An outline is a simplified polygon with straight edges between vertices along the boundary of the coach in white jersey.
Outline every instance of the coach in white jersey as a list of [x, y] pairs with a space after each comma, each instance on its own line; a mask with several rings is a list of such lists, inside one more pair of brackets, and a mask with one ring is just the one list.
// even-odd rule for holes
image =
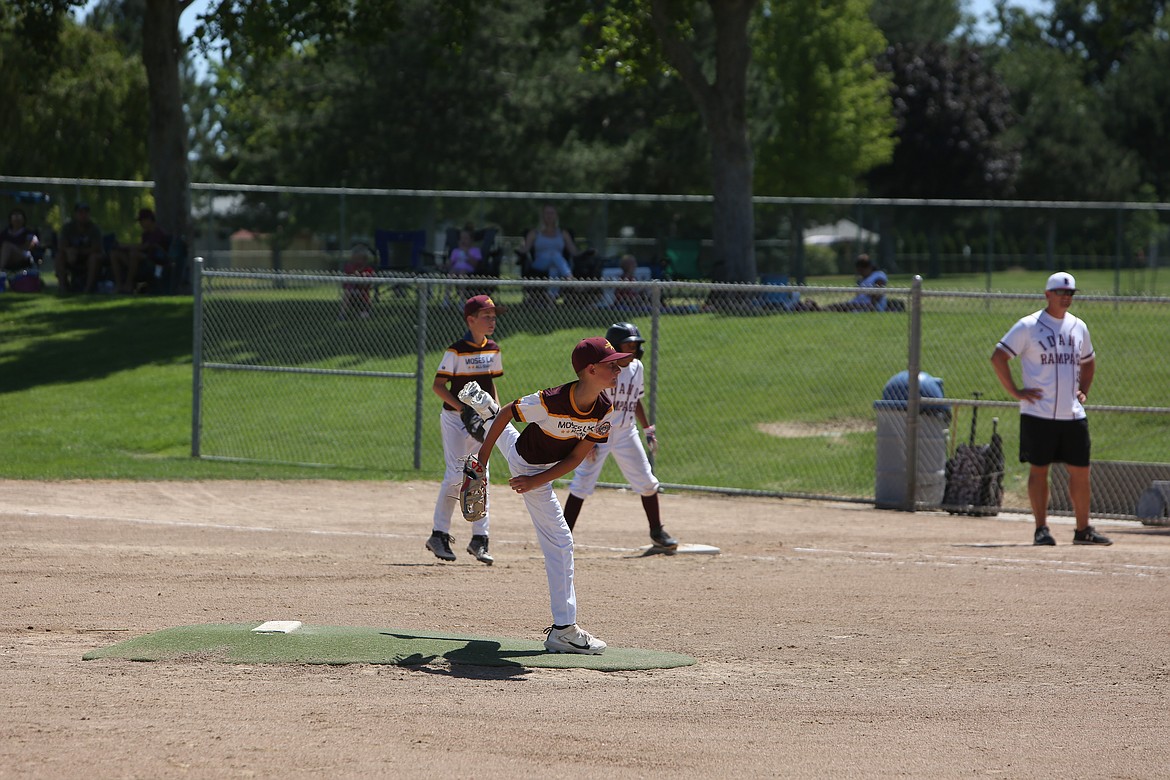
[[[1069, 490], [1076, 521], [1073, 544], [1109, 545], [1113, 543], [1089, 525], [1091, 444], [1086, 414], [1083, 406], [1095, 375], [1095, 355], [1088, 329], [1084, 322], [1068, 312], [1076, 291], [1073, 275], [1062, 272], [1049, 276], [1046, 286], [1046, 308], [1020, 319], [998, 343], [991, 359], [997, 378], [1012, 397], [1020, 401], [1020, 461], [1030, 463], [1028, 493], [1035, 520], [1034, 545], [1056, 545], [1047, 525], [1049, 490], [1049, 468], [1052, 462], [1065, 462], [1069, 475]], [[1022, 388], [1016, 386], [1009, 363], [1014, 356], [1021, 362]]]
[[634, 491], [640, 495], [649, 526], [650, 536], [655, 547], [671, 550], [677, 549], [678, 541], [668, 533], [661, 523], [658, 496], [659, 483], [653, 473], [638, 433], [640, 424], [653, 451], [656, 447], [655, 427], [650, 425], [641, 401], [645, 391], [645, 369], [641, 361], [643, 338], [635, 325], [625, 322], [611, 324], [605, 337], [618, 351], [635, 355], [634, 359], [622, 368], [613, 397], [614, 414], [613, 427], [606, 442], [597, 445], [575, 470], [564, 510], [565, 519], [571, 531], [574, 527], [584, 501], [592, 494], [606, 458], [612, 454], [623, 475]]

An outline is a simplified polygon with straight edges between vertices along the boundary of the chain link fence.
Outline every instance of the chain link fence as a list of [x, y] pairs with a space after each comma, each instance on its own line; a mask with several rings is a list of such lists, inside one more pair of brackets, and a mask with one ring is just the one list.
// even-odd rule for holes
[[[204, 257], [206, 268], [314, 272], [340, 271], [354, 242], [377, 245], [382, 268], [433, 272], [451, 247], [450, 232], [469, 224], [494, 236], [490, 249], [498, 252], [504, 276], [519, 276], [514, 250], [539, 222], [542, 205], [554, 204], [579, 247], [594, 249], [593, 262], [575, 270], [581, 279], [617, 269], [620, 255], [631, 253], [656, 279], [697, 280], [723, 278], [712, 238], [712, 196], [635, 193], [496, 192], [202, 183], [191, 184], [191, 221], [187, 255]], [[1116, 295], [1165, 295], [1170, 241], [1170, 203], [766, 197], [754, 197], [755, 261], [760, 281], [825, 282], [827, 277], [851, 275], [857, 252], [868, 251], [887, 272], [908, 278], [915, 273], [935, 282], [957, 276], [974, 277], [986, 291], [1002, 290], [1015, 270], [1110, 271], [1109, 289]], [[133, 243], [140, 232], [134, 216], [140, 206], [152, 205], [152, 182], [48, 177], [0, 176], [0, 204], [23, 207], [51, 254], [74, 201], [89, 201], [95, 221], [112, 242]], [[175, 288], [185, 293], [188, 281], [185, 267]]]
[[[1027, 466], [1017, 462], [1018, 407], [999, 386], [988, 360], [997, 341], [1019, 317], [1043, 307], [1043, 295], [950, 292], [914, 286], [886, 290], [887, 311], [847, 311], [858, 288], [665, 282], [478, 280], [383, 272], [375, 277], [205, 268], [196, 261], [194, 456], [314, 464], [330, 469], [375, 468], [396, 475], [439, 479], [443, 466], [438, 420], [440, 402], [430, 389], [443, 350], [464, 332], [460, 305], [465, 296], [487, 291], [503, 307], [495, 337], [502, 347], [505, 374], [497, 384], [503, 401], [573, 379], [569, 355], [578, 339], [603, 333], [613, 322], [633, 322], [647, 338], [648, 414], [656, 424], [661, 444], [654, 468], [664, 487], [874, 503], [904, 509], [945, 507], [972, 515], [995, 507], [944, 505], [948, 468], [961, 444], [988, 445], [994, 429], [1003, 440], [1002, 509], [1027, 513]], [[1078, 296], [1073, 311], [1089, 324], [1099, 361], [1089, 412], [1094, 445], [1094, 514], [1132, 517], [1138, 497], [1155, 480], [1170, 479], [1169, 424], [1162, 342], [1170, 324], [1170, 298]], [[1052, 505], [1057, 513], [1071, 510], [1058, 470]], [[601, 481], [621, 485], [620, 471], [609, 461]]]

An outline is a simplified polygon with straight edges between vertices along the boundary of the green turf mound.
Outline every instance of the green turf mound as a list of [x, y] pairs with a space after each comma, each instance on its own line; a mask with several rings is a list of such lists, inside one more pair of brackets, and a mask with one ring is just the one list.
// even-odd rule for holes
[[233, 663], [292, 663], [337, 665], [359, 663], [417, 666], [441, 659], [453, 664], [501, 667], [579, 668], [612, 671], [676, 668], [696, 663], [694, 658], [680, 654], [609, 646], [602, 655], [552, 654], [545, 651], [542, 642], [380, 628], [306, 625], [290, 634], [264, 634], [251, 631], [261, 623], [241, 624], [204, 624], [165, 629], [84, 654], [83, 660], [120, 659], [139, 661], [186, 660], [212, 660]]

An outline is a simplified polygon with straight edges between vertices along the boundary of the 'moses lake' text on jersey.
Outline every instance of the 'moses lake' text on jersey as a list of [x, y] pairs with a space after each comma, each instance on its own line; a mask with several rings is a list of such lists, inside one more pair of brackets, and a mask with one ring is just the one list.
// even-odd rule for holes
[[[485, 392], [495, 398], [494, 379], [503, 375], [502, 361], [498, 344], [492, 340], [485, 338], [482, 344], [476, 345], [469, 342], [470, 332], [450, 346], [444, 354], [437, 371], [438, 376], [449, 378], [451, 382], [450, 391], [457, 397], [461, 389], [472, 381], [476, 381]], [[455, 409], [445, 402], [443, 408], [449, 410]]]
[[542, 390], [517, 400], [514, 407], [514, 419], [528, 424], [519, 436], [516, 447], [517, 452], [529, 465], [558, 463], [568, 457], [581, 439], [587, 439], [596, 443], [606, 442], [613, 423], [613, 406], [606, 392], [601, 393], [589, 409], [579, 409], [575, 399], [578, 382], [574, 381], [558, 387]]
[[1020, 401], [1020, 413], [1047, 419], [1081, 419], [1086, 416], [1083, 406], [1077, 397], [1081, 365], [1094, 359], [1095, 355], [1087, 327], [1082, 320], [1068, 313], [1061, 319], [1056, 319], [1041, 310], [1019, 320], [996, 345], [1021, 361], [1023, 388], [1040, 388], [1043, 393], [1042, 398], [1032, 401]]

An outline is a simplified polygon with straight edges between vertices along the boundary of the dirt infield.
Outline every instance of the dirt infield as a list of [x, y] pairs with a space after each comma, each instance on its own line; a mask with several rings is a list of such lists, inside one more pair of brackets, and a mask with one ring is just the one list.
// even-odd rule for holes
[[864, 506], [672, 494], [661, 501], [668, 528], [683, 541], [718, 545], [722, 555], [638, 556], [647, 539], [639, 501], [627, 492], [604, 491], [587, 501], [577, 531], [580, 622], [612, 645], [670, 650], [697, 657], [694, 667], [632, 673], [540, 669], [522, 671], [461, 666], [242, 666], [195, 658], [159, 663], [80, 660], [86, 651], [163, 628], [198, 623], [294, 619], [316, 624], [399, 627], [538, 639], [549, 619], [542, 559], [519, 498], [495, 493], [490, 569], [462, 552], [469, 530], [457, 518], [459, 560], [443, 565], [423, 549], [436, 490], [434, 483], [0, 483], [0, 778], [19, 777], [668, 777], [1164, 777], [1170, 764], [1170, 530], [1099, 523], [1118, 543], [1108, 548], [1073, 547], [1071, 524], [1054, 521], [1057, 548], [1032, 548], [1028, 517], [973, 518], [877, 511]]

